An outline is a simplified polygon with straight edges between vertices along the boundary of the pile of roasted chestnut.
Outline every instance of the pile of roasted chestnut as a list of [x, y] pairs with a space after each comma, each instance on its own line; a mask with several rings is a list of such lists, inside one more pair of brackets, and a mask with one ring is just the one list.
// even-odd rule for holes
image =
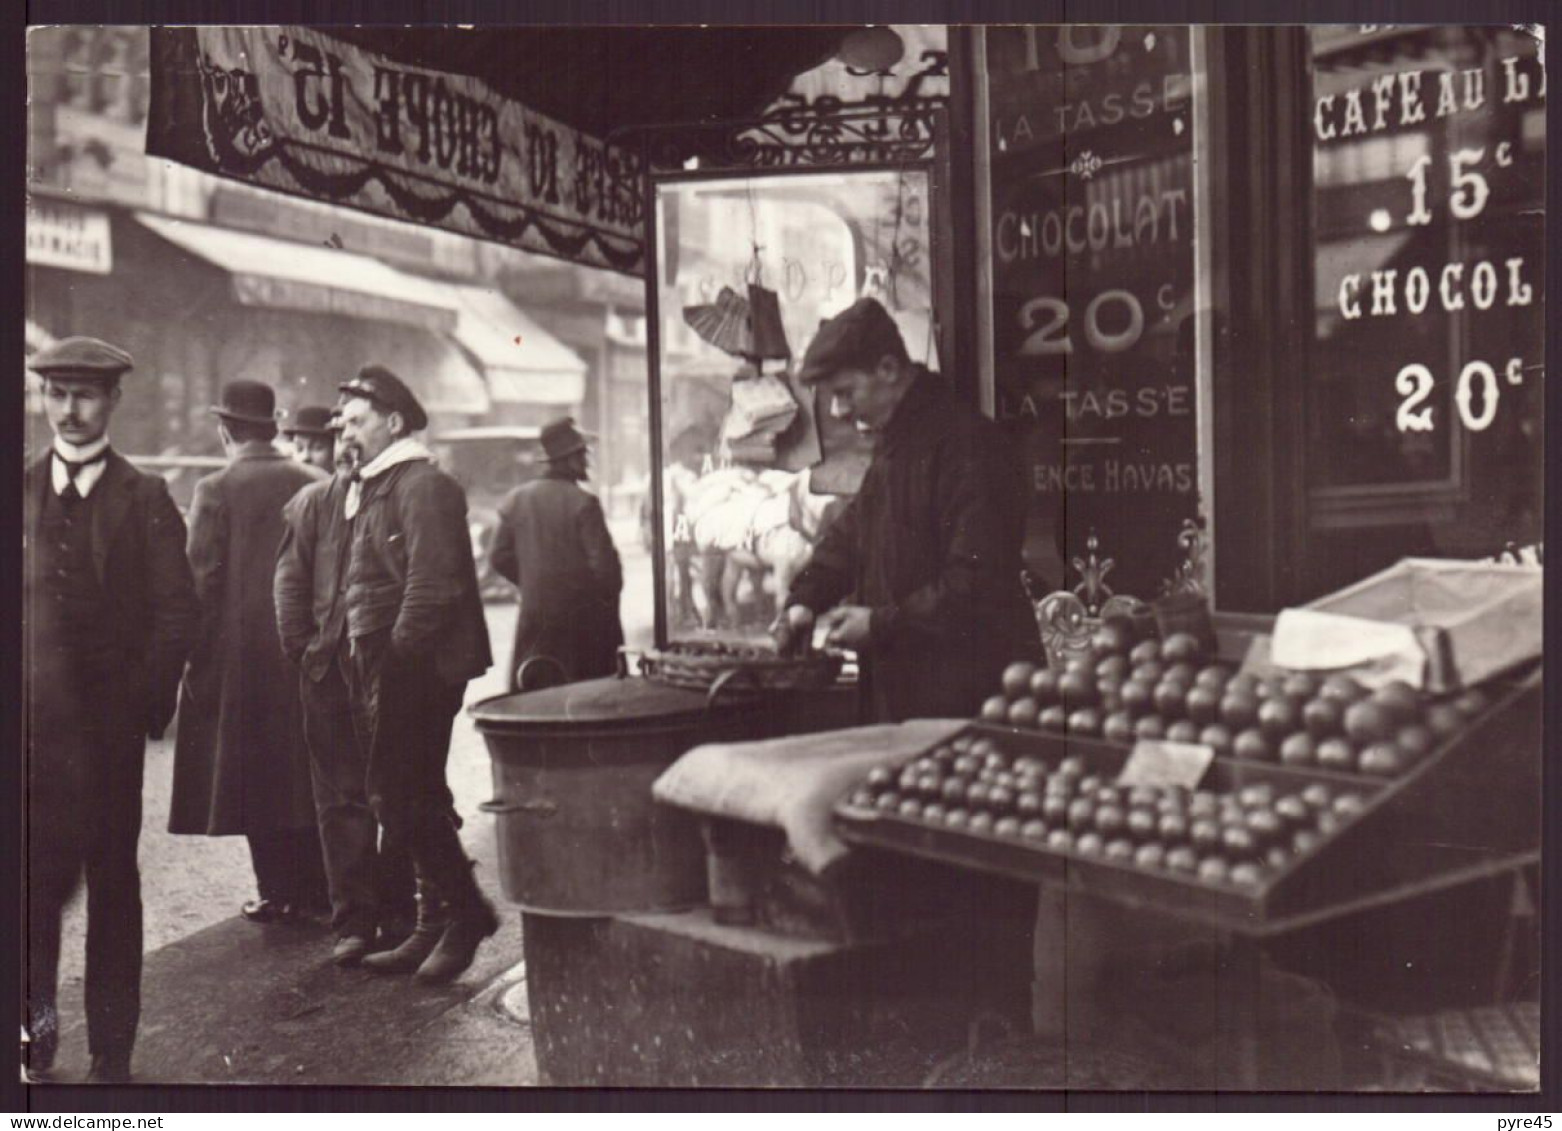
[[1054, 761], [1029, 754], [1011, 755], [996, 737], [968, 733], [942, 744], [899, 768], [876, 767], [850, 796], [848, 804], [860, 810], [876, 810], [909, 821], [983, 837], [1027, 843], [1053, 851], [1107, 860], [1152, 871], [1187, 875], [1207, 883], [1253, 888], [1328, 836], [1365, 807], [1366, 794], [1316, 781], [1290, 790], [1264, 781], [1224, 792], [1168, 786], [1125, 786], [1092, 769], [1090, 758], [1069, 754]]
[[1398, 680], [1370, 691], [1349, 675], [1322, 676], [1301, 672], [1262, 678], [1208, 658], [1196, 637], [1181, 633], [1133, 642], [1127, 627], [1110, 623], [1097, 632], [1089, 651], [1070, 659], [1061, 671], [1024, 662], [1013, 663], [1003, 674], [1002, 692], [985, 701], [979, 717], [993, 723], [1123, 743], [1148, 738], [1208, 744], [1217, 756], [1385, 777], [1398, 776], [1419, 761], [1488, 706], [1486, 694], [1474, 689], [1450, 700], [1436, 701]]

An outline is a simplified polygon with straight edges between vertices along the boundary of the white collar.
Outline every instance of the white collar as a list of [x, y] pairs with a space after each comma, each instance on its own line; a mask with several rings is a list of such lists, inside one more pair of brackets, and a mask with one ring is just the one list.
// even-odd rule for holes
[[85, 499], [89, 495], [106, 470], [106, 460], [101, 458], [109, 448], [109, 441], [106, 435], [91, 444], [76, 446], [56, 436], [52, 453], [60, 458], [50, 459], [51, 484], [56, 495], [62, 495], [71, 481], [71, 477], [65, 461], [75, 464], [84, 464], [76, 473], [75, 482], [78, 493]]
[[71, 443], [58, 436], [54, 438], [53, 449], [64, 459], [74, 463], [84, 463], [94, 459], [108, 448], [110, 441], [106, 434], [89, 444], [80, 446]]

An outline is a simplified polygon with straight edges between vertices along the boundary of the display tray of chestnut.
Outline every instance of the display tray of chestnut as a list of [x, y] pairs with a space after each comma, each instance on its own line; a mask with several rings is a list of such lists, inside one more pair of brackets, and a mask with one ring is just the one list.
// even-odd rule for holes
[[1377, 781], [1333, 780], [1276, 766], [1214, 761], [1196, 789], [1165, 785], [1125, 785], [1117, 781], [1130, 751], [1101, 741], [1014, 732], [977, 724], [897, 768], [876, 767], [836, 809], [846, 833], [871, 826], [873, 843], [886, 841], [934, 855], [977, 853], [973, 862], [1040, 879], [1067, 860], [1132, 872], [1161, 882], [1165, 899], [1176, 900], [1190, 887], [1235, 893], [1239, 909], [1367, 809], [1386, 786]]
[[1370, 691], [1350, 675], [1321, 675], [1301, 672], [1261, 677], [1204, 654], [1196, 637], [1181, 633], [1131, 644], [1125, 633], [1098, 632], [1090, 651], [1071, 659], [1062, 671], [1024, 662], [1013, 663], [1003, 674], [1001, 691], [984, 702], [979, 717], [989, 723], [1128, 744], [1146, 738], [1205, 744], [1219, 757], [1383, 778], [1402, 776], [1491, 705], [1487, 692], [1477, 689], [1437, 700], [1400, 681]]

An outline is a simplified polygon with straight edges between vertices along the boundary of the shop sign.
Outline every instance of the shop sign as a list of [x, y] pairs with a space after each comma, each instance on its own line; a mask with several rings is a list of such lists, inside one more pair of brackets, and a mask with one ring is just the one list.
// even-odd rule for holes
[[106, 213], [52, 200], [32, 199], [28, 205], [26, 229], [26, 262], [94, 274], [109, 274], [112, 270], [112, 246], [110, 220]]
[[[1033, 489], [1025, 555], [1038, 575], [1069, 590], [1097, 575], [1103, 597], [1116, 593], [1151, 600], [1176, 583], [1187, 548], [1180, 538], [1198, 513], [1194, 347], [1193, 112], [1188, 28], [1108, 25], [1004, 27], [986, 30], [992, 308], [995, 415], [1020, 439]], [[1086, 547], [1095, 535], [1101, 560], [1093, 566]]]
[[1519, 29], [1401, 28], [1390, 36], [1348, 28], [1314, 30], [1314, 87], [1306, 124], [1314, 145], [1317, 230], [1318, 384], [1332, 395], [1316, 398], [1315, 432], [1324, 448], [1314, 481], [1337, 492], [1401, 484], [1473, 483], [1483, 478], [1518, 479], [1538, 465], [1543, 370], [1545, 245], [1545, 72], [1536, 38]]
[[153, 97], [147, 135], [147, 153], [260, 186], [456, 232], [583, 264], [637, 275], [644, 257], [642, 182], [638, 156], [598, 141], [498, 94], [475, 78], [407, 66], [304, 27], [204, 27], [152, 30]]

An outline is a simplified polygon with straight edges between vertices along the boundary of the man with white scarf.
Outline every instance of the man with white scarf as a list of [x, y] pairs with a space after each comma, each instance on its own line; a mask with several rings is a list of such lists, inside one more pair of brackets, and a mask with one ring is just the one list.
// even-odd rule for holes
[[498, 930], [497, 914], [478, 889], [457, 833], [460, 824], [444, 774], [452, 727], [467, 681], [488, 669], [491, 658], [468, 530], [466, 498], [460, 485], [436, 466], [429, 450], [413, 435], [427, 427], [427, 414], [407, 386], [390, 370], [371, 365], [342, 386], [341, 443], [352, 452], [358, 468], [344, 502], [350, 526], [346, 602], [350, 647], [349, 692], [367, 763], [367, 792], [387, 838], [404, 846], [412, 858], [419, 888], [418, 924], [411, 937], [395, 949], [367, 956], [363, 966], [377, 973], [414, 973], [422, 981], [447, 982], [468, 969], [481, 942]]

